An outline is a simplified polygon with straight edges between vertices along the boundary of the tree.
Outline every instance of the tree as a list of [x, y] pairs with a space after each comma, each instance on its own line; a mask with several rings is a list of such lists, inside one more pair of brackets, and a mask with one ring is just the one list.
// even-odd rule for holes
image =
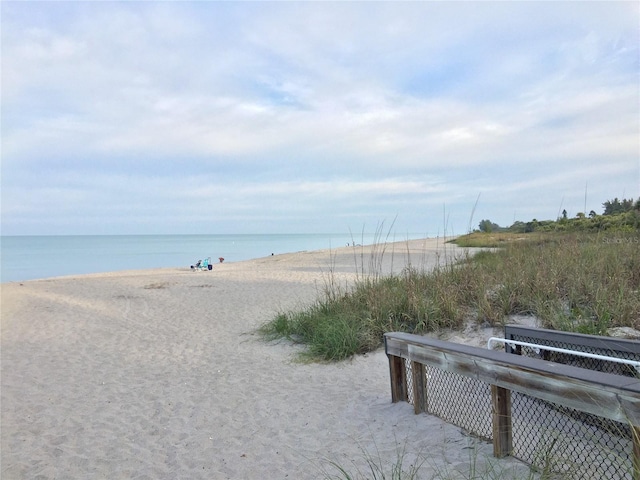
[[481, 232], [488, 233], [501, 230], [501, 228], [498, 224], [494, 223], [487, 219], [480, 221], [479, 225], [479, 229]]
[[[604, 210], [604, 215], [613, 215], [630, 211], [634, 209], [634, 203], [632, 198], [628, 199], [624, 199], [620, 200], [617, 197], [612, 200], [605, 201], [603, 204]], [[640, 198], [636, 204], [637, 206], [640, 201]]]
[[508, 231], [515, 233], [525, 233], [526, 231], [526, 225], [524, 222], [520, 221], [515, 221], [508, 229]]

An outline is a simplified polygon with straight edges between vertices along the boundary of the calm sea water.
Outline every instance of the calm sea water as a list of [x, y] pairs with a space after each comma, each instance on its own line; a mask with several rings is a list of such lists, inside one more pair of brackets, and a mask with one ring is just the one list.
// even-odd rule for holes
[[[116, 271], [171, 267], [188, 267], [200, 259], [211, 257], [213, 262], [217, 262], [218, 257], [224, 257], [226, 263], [268, 256], [272, 254], [341, 247], [354, 240], [350, 234], [272, 234], [268, 235], [128, 235], [106, 236], [1, 236], [1, 259], [0, 282], [20, 281], [70, 275]], [[372, 234], [359, 235], [354, 241], [364, 244], [374, 243], [378, 239]], [[413, 237], [406, 236], [398, 241]]]

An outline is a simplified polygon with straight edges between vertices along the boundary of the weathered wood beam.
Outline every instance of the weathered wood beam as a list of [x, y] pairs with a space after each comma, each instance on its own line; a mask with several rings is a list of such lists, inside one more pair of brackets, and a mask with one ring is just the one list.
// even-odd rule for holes
[[386, 333], [385, 338], [385, 347], [387, 355], [405, 359], [474, 378], [502, 388], [523, 393], [538, 398], [606, 418], [640, 427], [640, 380], [632, 377], [624, 377], [520, 356], [403, 333]]
[[417, 362], [412, 362], [412, 375], [413, 395], [414, 411], [416, 414], [426, 412], [427, 410], [426, 385], [426, 366]]
[[500, 458], [511, 455], [513, 450], [512, 441], [511, 397], [511, 392], [506, 389], [493, 385], [491, 386], [492, 400], [492, 408], [493, 418], [492, 422], [493, 428], [493, 440], [494, 456]]
[[640, 480], [640, 427], [636, 426], [632, 427], [633, 447], [632, 455], [633, 469], [633, 476], [634, 480]]
[[389, 357], [392, 404], [401, 401], [407, 401], [408, 399], [405, 362], [403, 358], [398, 356], [389, 356]]

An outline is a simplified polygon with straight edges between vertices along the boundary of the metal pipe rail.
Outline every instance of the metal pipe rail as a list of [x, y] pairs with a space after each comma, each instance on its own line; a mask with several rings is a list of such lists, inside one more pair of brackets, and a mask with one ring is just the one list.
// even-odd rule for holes
[[535, 349], [540, 350], [544, 350], [573, 355], [588, 358], [623, 364], [633, 366], [640, 373], [640, 361], [619, 358], [584, 352], [537, 344], [513, 340], [497, 337], [490, 337], [487, 343], [487, 348], [492, 351], [492, 344], [498, 342], [509, 345], [512, 349], [514, 345], [523, 346]]

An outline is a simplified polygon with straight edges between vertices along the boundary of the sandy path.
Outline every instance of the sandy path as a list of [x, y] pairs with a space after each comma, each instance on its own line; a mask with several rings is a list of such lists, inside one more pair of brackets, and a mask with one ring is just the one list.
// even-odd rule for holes
[[[473, 442], [456, 428], [428, 415], [415, 416], [409, 404], [391, 404], [387, 358], [382, 350], [338, 364], [302, 364], [295, 362], [296, 345], [265, 343], [253, 331], [276, 314], [314, 301], [330, 274], [341, 284], [352, 279], [360, 251], [344, 248], [329, 252], [301, 252], [230, 264], [217, 264], [212, 272], [192, 272], [188, 269], [168, 269], [82, 276], [2, 284], [1, 473], [2, 480], [30, 478], [187, 479], [321, 478], [332, 460], [356, 474], [357, 468], [366, 473], [365, 455], [371, 455], [389, 467], [403, 448], [407, 449], [406, 468], [418, 452], [428, 459], [419, 478], [438, 478], [436, 473], [462, 479], [453, 473], [458, 467], [468, 476], [470, 462], [482, 465], [491, 452], [491, 445]], [[401, 270], [410, 252], [411, 263], [427, 266], [453, 252], [450, 246], [445, 254], [441, 240], [427, 240], [388, 245], [378, 271]], [[510, 470], [520, 464], [500, 461], [499, 468]], [[365, 249], [361, 266], [373, 258]]]

